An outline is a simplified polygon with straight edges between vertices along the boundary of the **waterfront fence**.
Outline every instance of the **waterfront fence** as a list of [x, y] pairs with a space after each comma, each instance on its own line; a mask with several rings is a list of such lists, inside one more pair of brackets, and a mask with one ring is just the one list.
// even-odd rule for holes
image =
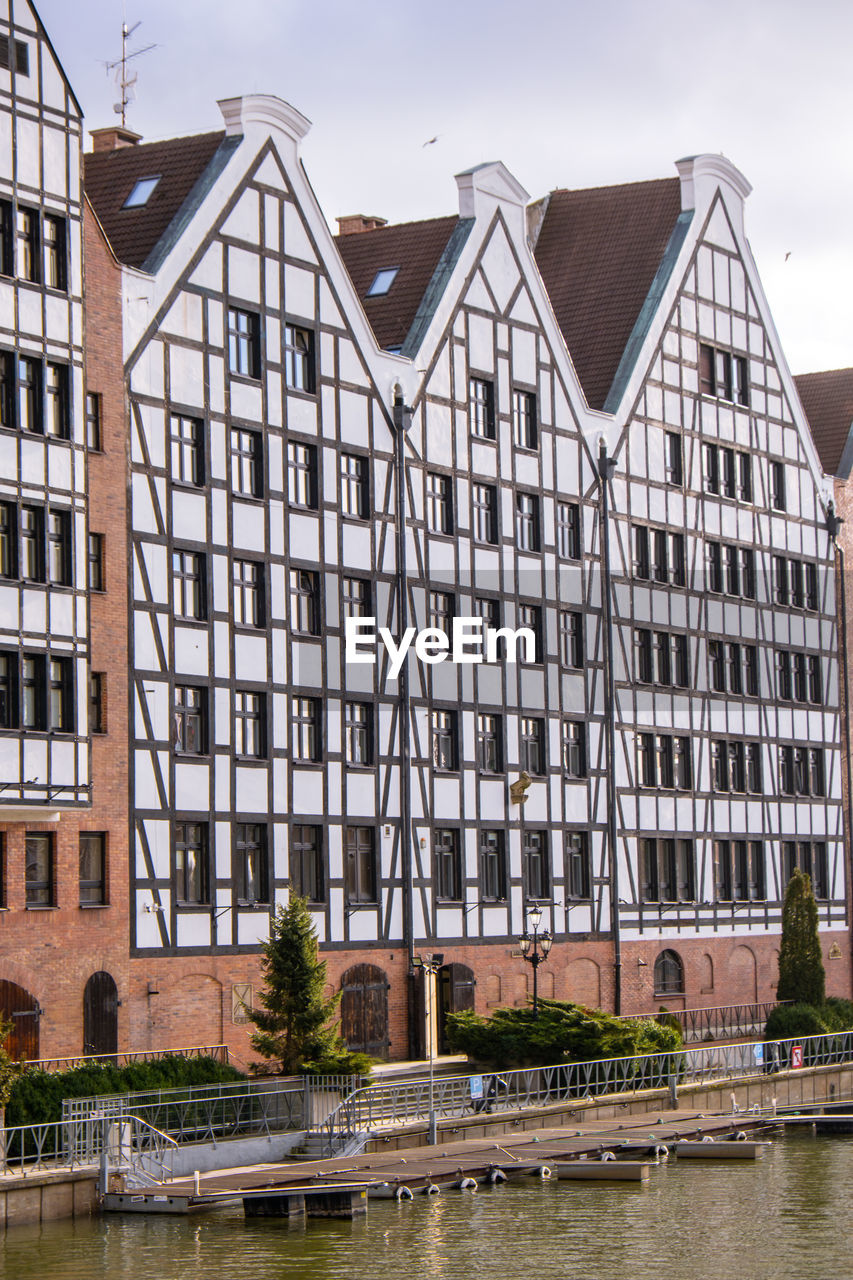
[[678, 1021], [685, 1044], [715, 1040], [762, 1036], [768, 1018], [772, 1010], [780, 1004], [789, 1004], [793, 1001], [762, 1002], [691, 1009], [670, 1009], [642, 1014], [622, 1015], [627, 1020], [657, 1020], [662, 1014], [665, 1018]]
[[95, 1064], [112, 1065], [122, 1067], [174, 1057], [189, 1058], [209, 1058], [226, 1065], [229, 1061], [229, 1051], [226, 1045], [221, 1044], [210, 1046], [194, 1046], [174, 1049], [129, 1051], [115, 1054], [98, 1054], [28, 1060], [23, 1062], [27, 1069], [37, 1069], [47, 1071], [64, 1071]]

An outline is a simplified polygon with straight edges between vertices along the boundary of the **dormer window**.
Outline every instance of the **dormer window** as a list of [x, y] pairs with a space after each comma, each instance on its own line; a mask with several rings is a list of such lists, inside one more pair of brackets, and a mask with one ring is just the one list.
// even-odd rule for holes
[[386, 295], [389, 291], [395, 280], [400, 267], [393, 267], [379, 270], [370, 286], [365, 297], [376, 297]]
[[138, 179], [124, 203], [123, 209], [138, 208], [146, 205], [160, 181], [161, 175], [157, 175]]

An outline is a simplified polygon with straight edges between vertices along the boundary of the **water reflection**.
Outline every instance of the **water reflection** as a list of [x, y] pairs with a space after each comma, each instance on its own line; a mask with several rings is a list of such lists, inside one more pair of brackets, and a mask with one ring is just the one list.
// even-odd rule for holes
[[853, 1140], [800, 1138], [776, 1142], [759, 1163], [675, 1163], [655, 1171], [646, 1187], [529, 1181], [470, 1193], [416, 1198], [412, 1203], [372, 1202], [368, 1218], [356, 1222], [316, 1221], [293, 1227], [263, 1220], [245, 1224], [241, 1211], [231, 1210], [192, 1219], [110, 1217], [89, 1222], [12, 1230], [0, 1246], [0, 1275], [15, 1280], [211, 1280], [481, 1280], [531, 1280], [728, 1280], [743, 1276], [751, 1280], [846, 1280], [853, 1275], [853, 1242], [846, 1226], [853, 1189]]

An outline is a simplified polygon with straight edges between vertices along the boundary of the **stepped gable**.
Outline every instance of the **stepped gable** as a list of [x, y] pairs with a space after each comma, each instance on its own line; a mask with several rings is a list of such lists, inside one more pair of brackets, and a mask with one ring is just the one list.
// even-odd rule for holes
[[828, 474], [848, 478], [853, 462], [853, 448], [847, 449], [853, 425], [853, 367], [798, 375], [794, 378], [822, 464]]
[[[174, 220], [225, 138], [223, 131], [144, 144], [122, 145], [114, 149], [97, 150], [84, 156], [84, 186], [89, 199], [117, 258], [128, 266], [142, 268]], [[160, 179], [147, 202], [135, 208], [124, 208], [125, 202], [139, 179], [156, 176]]]
[[620, 362], [682, 209], [679, 179], [675, 178], [590, 189], [553, 191], [548, 198], [534, 252], [537, 263], [589, 406], [602, 410]]
[[[428, 287], [450, 238], [459, 220], [455, 215], [446, 217], [380, 227], [376, 229], [339, 234], [335, 239], [342, 258], [373, 329], [378, 345], [385, 349], [398, 349], [402, 347], [411, 328]], [[378, 271], [397, 267], [399, 271], [387, 293], [376, 297], [366, 297]]]

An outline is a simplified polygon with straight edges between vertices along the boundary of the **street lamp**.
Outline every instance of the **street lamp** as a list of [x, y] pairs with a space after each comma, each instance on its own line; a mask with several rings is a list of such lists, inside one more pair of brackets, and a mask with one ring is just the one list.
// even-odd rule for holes
[[553, 943], [553, 938], [547, 929], [539, 936], [539, 927], [542, 917], [542, 910], [538, 906], [531, 909], [528, 914], [528, 919], [533, 931], [532, 938], [527, 930], [519, 940], [519, 946], [524, 960], [533, 967], [533, 1014], [534, 1018], [538, 1017], [538, 967], [547, 958]]
[[436, 1015], [436, 1003], [435, 998], [436, 976], [444, 963], [444, 954], [434, 953], [429, 956], [415, 956], [412, 963], [415, 968], [421, 968], [425, 976], [425, 1009], [428, 1032], [429, 1078], [429, 1120], [428, 1139], [429, 1145], [437, 1145], [437, 1122], [434, 1105], [434, 1022]]

